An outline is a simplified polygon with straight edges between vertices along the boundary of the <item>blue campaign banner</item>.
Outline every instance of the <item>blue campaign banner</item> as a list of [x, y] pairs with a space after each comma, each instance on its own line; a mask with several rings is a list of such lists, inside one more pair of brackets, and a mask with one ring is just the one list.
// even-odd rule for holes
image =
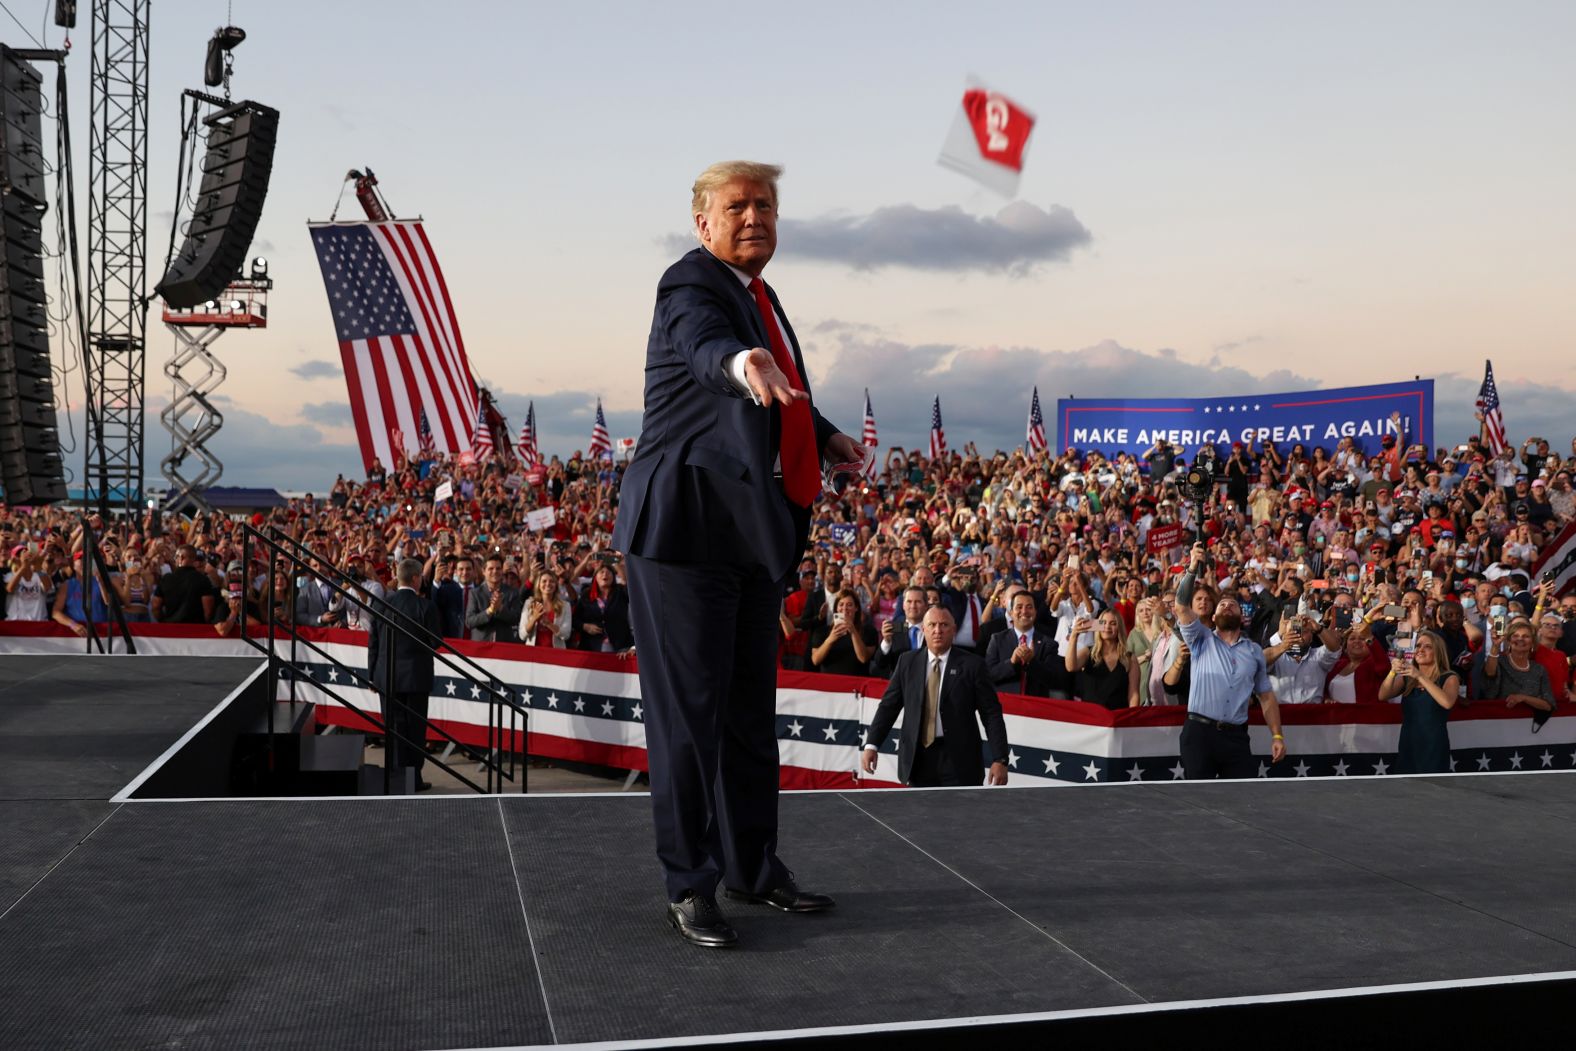
[[1406, 445], [1421, 444], [1432, 449], [1433, 379], [1412, 382], [1283, 393], [1169, 399], [1067, 398], [1057, 400], [1057, 449], [1076, 448], [1084, 453], [1095, 449], [1108, 456], [1124, 451], [1140, 456], [1160, 437], [1179, 447], [1190, 460], [1200, 445], [1214, 444], [1223, 456], [1237, 440], [1257, 448], [1267, 438], [1284, 454], [1293, 443], [1303, 443], [1310, 453], [1318, 445], [1333, 453], [1339, 438], [1349, 435], [1369, 455], [1379, 449], [1383, 434], [1394, 432], [1391, 415], [1400, 412]]

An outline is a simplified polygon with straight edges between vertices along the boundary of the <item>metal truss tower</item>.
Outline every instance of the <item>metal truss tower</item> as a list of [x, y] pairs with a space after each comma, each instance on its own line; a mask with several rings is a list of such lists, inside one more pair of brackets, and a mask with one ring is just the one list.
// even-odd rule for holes
[[85, 502], [105, 513], [121, 509], [135, 514], [142, 499], [144, 455], [146, 276], [145, 253], [149, 0], [94, 0], [89, 176], [87, 406]]

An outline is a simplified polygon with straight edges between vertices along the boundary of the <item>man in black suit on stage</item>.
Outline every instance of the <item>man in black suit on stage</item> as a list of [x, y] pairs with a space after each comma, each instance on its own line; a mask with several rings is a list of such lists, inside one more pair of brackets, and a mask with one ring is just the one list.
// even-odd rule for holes
[[[863, 772], [875, 774], [879, 749], [901, 712], [903, 717], [898, 764], [899, 781], [914, 787], [979, 785], [983, 780], [992, 785], [1006, 785], [1009, 748], [1001, 705], [981, 657], [953, 645], [956, 629], [951, 611], [937, 605], [925, 614], [923, 625], [926, 648], [902, 655], [873, 719], [862, 756]], [[984, 723], [992, 763], [985, 772], [978, 722]]]
[[[431, 787], [420, 776], [425, 757], [426, 721], [434, 674], [434, 658], [429, 648], [414, 641], [402, 631], [391, 627], [384, 617], [376, 617], [368, 638], [368, 672], [381, 699], [386, 722], [385, 761], [395, 769], [406, 766], [413, 767], [418, 792]], [[442, 620], [434, 604], [420, 595], [416, 589], [422, 578], [423, 566], [417, 559], [405, 558], [396, 567], [397, 590], [385, 600], [407, 618], [437, 636], [442, 636]]]
[[1031, 592], [1019, 589], [1013, 596], [1009, 607], [1010, 627], [991, 636], [986, 657], [990, 678], [999, 688], [1011, 693], [1040, 697], [1060, 696], [1064, 698], [1070, 695], [1071, 681], [1064, 660], [1053, 637], [1036, 629], [1037, 605]]
[[624, 553], [642, 696], [657, 849], [669, 897], [668, 920], [687, 941], [712, 948], [736, 945], [738, 935], [716, 907], [715, 892], [721, 882], [730, 898], [796, 913], [831, 908], [831, 898], [802, 891], [777, 853], [778, 748], [774, 718], [781, 603], [807, 543], [809, 512], [821, 488], [821, 461], [858, 470], [864, 451], [858, 440], [839, 432], [814, 409], [798, 344], [779, 301], [759, 277], [776, 249], [778, 167], [730, 161], [703, 171], [693, 187], [692, 214], [699, 246], [670, 267], [659, 282], [645, 368], [644, 416], [637, 451], [623, 478], [613, 546]]

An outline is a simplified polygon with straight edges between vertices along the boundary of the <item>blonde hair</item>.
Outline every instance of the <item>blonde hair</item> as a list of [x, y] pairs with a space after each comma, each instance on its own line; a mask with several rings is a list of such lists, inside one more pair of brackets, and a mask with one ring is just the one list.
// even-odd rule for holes
[[742, 160], [717, 162], [700, 173], [693, 186], [691, 216], [705, 212], [709, 209], [711, 194], [730, 182], [741, 179], [765, 184], [770, 188], [774, 208], [778, 200], [777, 182], [783, 172], [782, 166]]
[[[1442, 676], [1455, 673], [1449, 663], [1449, 651], [1442, 637], [1435, 632], [1426, 630], [1418, 633], [1418, 639], [1426, 639], [1430, 641], [1434, 656], [1433, 668], [1428, 673], [1430, 678], [1437, 679]], [[1417, 668], [1419, 676], [1423, 675], [1423, 670], [1420, 664]]]
[[1105, 662], [1107, 655], [1107, 640], [1105, 634], [1100, 628], [1099, 622], [1109, 614], [1117, 623], [1116, 639], [1110, 644], [1114, 652], [1119, 653], [1119, 666], [1125, 667], [1128, 655], [1122, 630], [1125, 623], [1115, 610], [1107, 608], [1096, 617], [1095, 641], [1091, 647], [1090, 662]]

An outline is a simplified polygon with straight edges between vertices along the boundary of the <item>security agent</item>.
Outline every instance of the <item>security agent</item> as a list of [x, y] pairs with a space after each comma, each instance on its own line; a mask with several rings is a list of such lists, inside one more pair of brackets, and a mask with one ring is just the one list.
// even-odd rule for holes
[[1200, 621], [1190, 605], [1196, 586], [1195, 576], [1206, 565], [1206, 549], [1202, 543], [1194, 544], [1189, 567], [1177, 586], [1175, 609], [1178, 626], [1192, 656], [1191, 683], [1187, 718], [1181, 734], [1181, 760], [1187, 779], [1251, 778], [1257, 775], [1247, 729], [1249, 700], [1257, 694], [1272, 737], [1271, 760], [1278, 763], [1286, 754], [1277, 700], [1270, 684], [1262, 648], [1242, 635], [1242, 610], [1235, 597], [1222, 597], [1215, 608], [1213, 632]]

